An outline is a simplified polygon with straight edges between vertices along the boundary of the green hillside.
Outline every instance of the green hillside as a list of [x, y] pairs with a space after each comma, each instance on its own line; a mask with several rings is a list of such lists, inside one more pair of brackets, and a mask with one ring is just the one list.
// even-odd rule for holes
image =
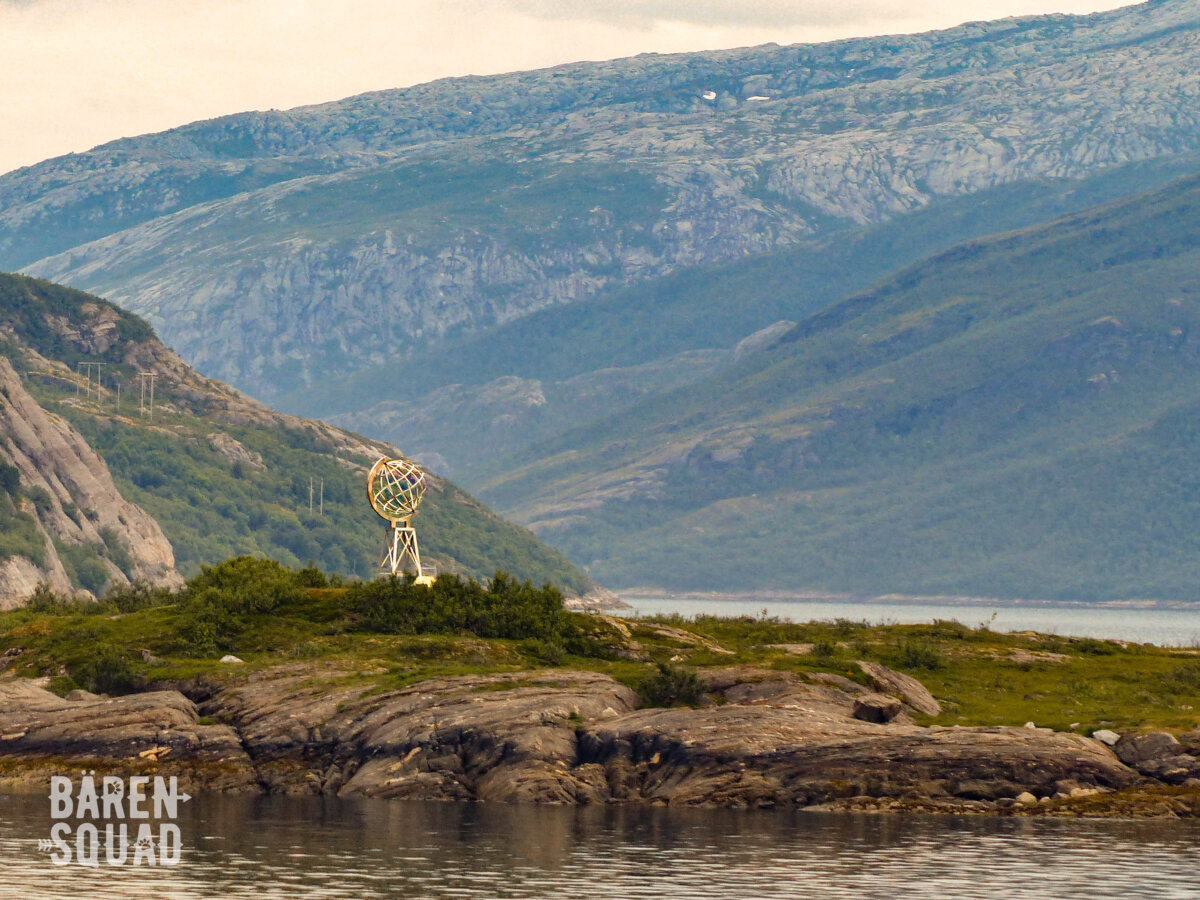
[[576, 430], [539, 448], [539, 461], [488, 483], [482, 495], [525, 519], [608, 583], [697, 588], [779, 587], [1083, 599], [1152, 598], [1200, 600], [1200, 400], [1200, 177], [1189, 177], [1154, 192], [1032, 229], [962, 244], [805, 320], [776, 348], [589, 428]]
[[[155, 516], [175, 550], [177, 567], [186, 576], [235, 554], [261, 554], [294, 566], [312, 560], [332, 571], [361, 576], [373, 575], [385, 541], [386, 525], [367, 507], [364, 488], [365, 467], [392, 448], [325, 425], [276, 413], [217, 382], [201, 377], [160, 344], [147, 323], [91, 295], [21, 276], [0, 275], [0, 351], [26, 374], [28, 388], [45, 408], [68, 419], [106, 461], [122, 494]], [[539, 582], [552, 581], [574, 591], [586, 591], [591, 583], [575, 566], [522, 529], [504, 521], [452, 484], [438, 480], [429, 492], [416, 520], [424, 555], [441, 569], [485, 577], [500, 568]], [[142, 397], [138, 371], [155, 372], [153, 416]], [[100, 387], [80, 374], [80, 362], [102, 363]]]

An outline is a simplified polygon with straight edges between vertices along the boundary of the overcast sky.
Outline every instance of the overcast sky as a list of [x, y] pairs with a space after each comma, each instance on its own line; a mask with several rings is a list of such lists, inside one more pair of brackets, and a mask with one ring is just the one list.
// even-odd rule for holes
[[0, 172], [118, 138], [248, 109], [286, 108], [455, 75], [506, 72], [586, 59], [610, 59], [649, 51], [668, 52], [746, 46], [774, 41], [782, 44], [949, 27], [964, 21], [1051, 12], [1086, 13], [1126, 5], [1100, 0], [641, 0], [0, 0]]

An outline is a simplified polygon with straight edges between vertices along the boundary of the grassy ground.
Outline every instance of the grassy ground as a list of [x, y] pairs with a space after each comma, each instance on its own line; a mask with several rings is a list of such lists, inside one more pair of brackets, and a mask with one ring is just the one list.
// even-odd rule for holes
[[247, 664], [234, 667], [217, 662], [218, 653], [198, 657], [179, 632], [186, 615], [176, 602], [128, 613], [16, 610], [0, 614], [0, 653], [20, 649], [4, 661], [18, 677], [50, 676], [52, 689], [64, 693], [78, 686], [136, 690], [148, 685], [199, 679], [218, 682], [279, 664], [307, 660], [356, 674], [382, 690], [432, 677], [473, 673], [530, 671], [559, 666], [604, 672], [637, 689], [658, 671], [657, 663], [697, 670], [741, 664], [794, 672], [832, 672], [863, 681], [854, 660], [873, 659], [920, 679], [942, 703], [943, 715], [924, 722], [948, 725], [1022, 725], [1031, 720], [1040, 726], [1089, 733], [1097, 728], [1191, 730], [1200, 725], [1200, 651], [1025, 633], [1009, 634], [947, 622], [930, 625], [874, 625], [845, 621], [798, 624], [755, 618], [648, 619], [624, 621], [628, 636], [604, 618], [573, 613], [571, 624], [596, 638], [592, 655], [573, 655], [555, 640], [482, 638], [467, 634], [384, 634], [364, 631], [362, 621], [346, 607], [344, 588], [308, 589], [268, 613], [248, 614], [230, 649]]

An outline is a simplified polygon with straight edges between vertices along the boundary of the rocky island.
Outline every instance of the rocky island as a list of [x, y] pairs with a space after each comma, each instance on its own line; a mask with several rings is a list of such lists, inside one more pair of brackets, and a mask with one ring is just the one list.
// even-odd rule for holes
[[[409, 616], [408, 593], [437, 591], [398, 582], [298, 590], [278, 603], [270, 617], [250, 615], [227, 633], [246, 659], [159, 658], [189, 632], [188, 606], [220, 584], [218, 566], [160, 605], [108, 616], [66, 605], [8, 612], [0, 630], [6, 671], [0, 682], [0, 785], [6, 790], [39, 789], [51, 775], [86, 768], [100, 774], [176, 774], [192, 793], [206, 790], [438, 800], [929, 811], [1018, 814], [1195, 816], [1200, 813], [1200, 733], [1191, 714], [1196, 663], [1191, 651], [1029, 634], [1006, 635], [945, 622], [930, 626], [877, 626], [844, 622], [801, 625], [750, 618], [683, 623], [560, 612], [563, 637], [518, 640], [468, 634], [386, 633], [380, 608]], [[99, 661], [72, 662], [60, 641], [84, 626], [100, 642]], [[1047, 724], [986, 724], [1015, 715], [1002, 701], [1038, 682], [1043, 690], [1019, 694], [1015, 710], [1045, 716]], [[128, 665], [116, 640], [157, 644]], [[879, 658], [925, 672], [934, 690]], [[1109, 693], [1119, 681], [1141, 699], [1141, 706]], [[500, 587], [529, 604], [539, 597], [501, 580]], [[249, 563], [234, 560], [223, 568], [245, 577]], [[1066, 711], [1093, 722], [1056, 723]], [[1112, 722], [1093, 718], [1095, 708], [1111, 708]], [[84, 689], [83, 685], [111, 687], [107, 696]], [[253, 560], [260, 570], [283, 568]]]

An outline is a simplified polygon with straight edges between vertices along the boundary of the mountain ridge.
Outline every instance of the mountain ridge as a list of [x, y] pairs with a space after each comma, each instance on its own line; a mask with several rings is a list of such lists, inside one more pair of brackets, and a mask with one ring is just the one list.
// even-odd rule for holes
[[[580, 302], [610, 287], [640, 283], [686, 268], [741, 259], [904, 214], [937, 199], [1037, 176], [1080, 177], [1120, 163], [1200, 150], [1199, 79], [1190, 75], [1200, 19], [1193, 6], [1169, 0], [1087, 17], [1050, 17], [968, 25], [941, 33], [613, 61], [370, 94], [289, 114], [206, 123], [0, 178], [0, 262], [103, 293], [143, 313], [200, 369], [267, 397], [319, 380], [319, 373], [346, 374], [545, 309]], [[71, 238], [73, 222], [96, 222], [114, 233], [79, 244], [17, 253], [13, 241]], [[210, 159], [222, 187], [204, 198], [195, 159]], [[120, 218], [140, 202], [153, 217], [140, 224]], [[71, 179], [89, 179], [86, 192], [70, 187]]]

